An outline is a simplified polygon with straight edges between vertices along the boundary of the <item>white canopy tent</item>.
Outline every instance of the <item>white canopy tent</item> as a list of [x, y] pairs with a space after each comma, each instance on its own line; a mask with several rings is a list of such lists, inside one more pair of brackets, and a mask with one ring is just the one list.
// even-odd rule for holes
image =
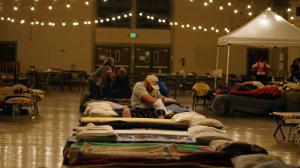
[[230, 45], [243, 45], [261, 47], [265, 48], [268, 47], [283, 47], [296, 46], [300, 46], [300, 29], [295, 26], [287, 21], [283, 18], [275, 13], [269, 10], [265, 10], [265, 11], [241, 27], [226, 35], [218, 38], [218, 45], [216, 63], [216, 69], [218, 68], [219, 60], [219, 47], [227, 45], [228, 47], [227, 57], [226, 78], [226, 86], [228, 83], [228, 78], [230, 55]]

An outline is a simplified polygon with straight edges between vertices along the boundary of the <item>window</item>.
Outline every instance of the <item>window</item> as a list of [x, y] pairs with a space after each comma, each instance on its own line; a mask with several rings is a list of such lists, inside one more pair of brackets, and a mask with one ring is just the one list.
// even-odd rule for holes
[[155, 64], [159, 63], [159, 51], [155, 51], [154, 54], [154, 62]]
[[300, 6], [299, 6], [297, 7], [296, 8], [296, 16], [300, 16]]
[[116, 50], [115, 53], [115, 62], [118, 63], [119, 63], [121, 58], [120, 57], [120, 50]]
[[0, 42], [0, 61], [7, 62], [12, 62], [16, 61], [16, 43], [10, 43]]
[[170, 28], [169, 24], [169, 20], [171, 16], [171, 0], [137, 0], [137, 28], [149, 28], [166, 29]]
[[105, 53], [106, 53], [106, 57], [111, 57], [111, 50], [106, 50]]
[[97, 14], [99, 21], [103, 20], [103, 23], [99, 22], [98, 26], [101, 27], [120, 27], [129, 28], [131, 25], [131, 17], [128, 15], [130, 14], [132, 5], [131, 4], [131, 0], [111, 0], [105, 1], [101, 0], [97, 0]]

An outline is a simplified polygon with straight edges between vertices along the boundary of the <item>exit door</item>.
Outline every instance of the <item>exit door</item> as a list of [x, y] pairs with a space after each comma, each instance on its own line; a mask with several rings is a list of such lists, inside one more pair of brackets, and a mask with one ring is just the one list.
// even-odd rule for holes
[[168, 73], [169, 71], [170, 56], [170, 52], [169, 48], [159, 48], [141, 47], [137, 47], [135, 50], [135, 65], [134, 72], [138, 74], [160, 73]]

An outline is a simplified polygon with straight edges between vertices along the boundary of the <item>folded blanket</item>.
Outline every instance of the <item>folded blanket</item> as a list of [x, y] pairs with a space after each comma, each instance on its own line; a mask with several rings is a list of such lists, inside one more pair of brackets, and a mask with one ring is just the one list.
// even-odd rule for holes
[[160, 145], [152, 146], [97, 146], [97, 147], [89, 145], [90, 144], [85, 143], [81, 150], [84, 157], [106, 158], [111, 158], [115, 157], [122, 158], [127, 158], [146, 159], [144, 158], [151, 159], [179, 159], [179, 155], [176, 152], [176, 146], [173, 144]]
[[114, 130], [117, 135], [117, 141], [120, 142], [158, 142], [177, 143], [196, 143], [195, 138], [194, 138], [186, 131], [178, 131], [164, 130], [140, 129], [134, 130], [136, 129], [133, 129], [129, 130]]
[[113, 141], [115, 142], [117, 138], [116, 134], [111, 130], [83, 130], [78, 133], [76, 137], [77, 141], [81, 141], [96, 142], [105, 142], [109, 141], [109, 142]]

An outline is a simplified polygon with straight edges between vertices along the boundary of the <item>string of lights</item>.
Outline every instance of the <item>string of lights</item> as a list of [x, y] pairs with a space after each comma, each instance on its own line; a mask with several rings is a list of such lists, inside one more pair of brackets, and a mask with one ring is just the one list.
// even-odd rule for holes
[[[233, 11], [234, 14], [238, 14], [242, 11], [247, 11], [248, 16], [253, 16], [255, 10], [253, 6], [254, 6], [253, 0], [243, 1], [238, 1], [244, 5], [238, 5], [233, 3], [233, 1], [229, 0], [225, 1], [225, 0], [220, 1], [214, 0], [188, 0], [189, 2], [193, 2], [192, 3], [197, 1], [203, 4], [204, 7], [215, 6], [221, 11], [225, 10], [226, 7]], [[289, 17], [290, 20], [294, 20], [295, 16], [295, 13], [290, 6], [288, 8], [287, 6], [286, 12], [288, 13]], [[266, 9], [271, 10], [273, 9], [269, 6], [263, 6], [264, 9], [258, 11], [261, 11]]]
[[[125, 19], [132, 17], [132, 13], [131, 12], [127, 12], [125, 13], [121, 13], [117, 15], [104, 18], [98, 18], [94, 20], [87, 19], [83, 20], [77, 20], [73, 21], [69, 20], [57, 21], [43, 21], [36, 19], [32, 20], [27, 18], [15, 19], [17, 18], [6, 16], [0, 16], [0, 21], [3, 21], [11, 23], [18, 23], [22, 25], [27, 24], [31, 26], [48, 26], [52, 27], [59, 26], [65, 27], [66, 26], [72, 26], [76, 27], [80, 25], [94, 25], [111, 22], [114, 22], [118, 20]], [[189, 23], [185, 23], [177, 20], [170, 20], [167, 18], [162, 18], [155, 15], [143, 12], [139, 12], [138, 15], [139, 17], [143, 17], [150, 21], [156, 21], [159, 23], [164, 24], [168, 24], [173, 27], [175, 28], [179, 28], [189, 30], [189, 29], [194, 31], [199, 30], [205, 32], [209, 32], [209, 31], [217, 33], [221, 32], [221, 30], [223, 30], [227, 33], [231, 32], [230, 31], [227, 27], [228, 26], [218, 26], [209, 26], [197, 25]]]
[[[168, 24], [173, 27], [177, 28], [186, 29], [190, 29], [194, 31], [199, 30], [203, 30], [201, 31], [207, 32], [210, 30], [214, 32], [219, 33], [223, 28], [219, 28], [216, 26], [207, 26], [199, 25], [188, 23], [182, 22], [175, 19], [176, 20], [170, 20], [167, 18], [162, 17], [158, 17], [154, 15], [147, 13], [143, 12], [139, 12], [138, 15], [139, 17], [143, 17], [148, 20], [151, 21], [156, 21], [159, 23], [164, 24]], [[224, 31], [227, 33], [231, 32], [230, 31], [227, 27], [228, 26], [222, 26], [224, 27]], [[209, 27], [211, 28], [208, 28]]]
[[[63, 26], [72, 25], [72, 26], [85, 25], [99, 24], [108, 22], [112, 22], [123, 19], [126, 19], [132, 16], [131, 11], [126, 13], [122, 13], [114, 16], [103, 18], [98, 18], [94, 20], [89, 19], [81, 20], [77, 19], [73, 20], [53, 21], [42, 21], [39, 19], [34, 18], [30, 19], [23, 18], [19, 19], [15, 19], [18, 17], [12, 17], [13, 15], [6, 16], [0, 13], [1, 15], [0, 21], [8, 21], [12, 23], [18, 22], [21, 24], [29, 23], [31, 25], [39, 25], [43, 26], [45, 25], [54, 26], [59, 25]], [[179, 21], [175, 19], [171, 21], [169, 18], [159, 17], [155, 15], [143, 12], [138, 12], [138, 17], [143, 17], [150, 21], [156, 21], [161, 24], [168, 24], [173, 27], [184, 29], [201, 30], [205, 32], [209, 30], [219, 33], [224, 28], [225, 32], [229, 33], [231, 31], [225, 26], [206, 26], [193, 24]], [[38, 4], [47, 5], [47, 10], [54, 10], [54, 4], [65, 4], [65, 8], [71, 8], [72, 4], [70, 4], [78, 1], [62, 0], [53, 0], [49, 3], [40, 0], [18, 1], [8, 1], [0, 0], [0, 12], [5, 5], [9, 5], [13, 6], [13, 11], [19, 11], [21, 4], [22, 8], [30, 6], [30, 11], [35, 11]], [[204, 7], [213, 6], [213, 5], [218, 6], [219, 10], [225, 10], [225, 6], [229, 8], [233, 11], [233, 13], [237, 14], [241, 11], [240, 7], [239, 7], [230, 0], [222, 1], [222, 2], [215, 0], [188, 0], [189, 2], [193, 2], [197, 1], [202, 2]], [[253, 15], [252, 9], [253, 7], [252, 1], [247, 1], [245, 7], [247, 11], [249, 16]], [[79, 2], [83, 2], [87, 6], [91, 4], [93, 0], [85, 0]], [[291, 13], [292, 9], [288, 7], [287, 12]], [[290, 15], [290, 20], [294, 19], [294, 15]], [[107, 2], [107, 0], [102, 0], [103, 2]], [[271, 10], [271, 6], [267, 9]]]

